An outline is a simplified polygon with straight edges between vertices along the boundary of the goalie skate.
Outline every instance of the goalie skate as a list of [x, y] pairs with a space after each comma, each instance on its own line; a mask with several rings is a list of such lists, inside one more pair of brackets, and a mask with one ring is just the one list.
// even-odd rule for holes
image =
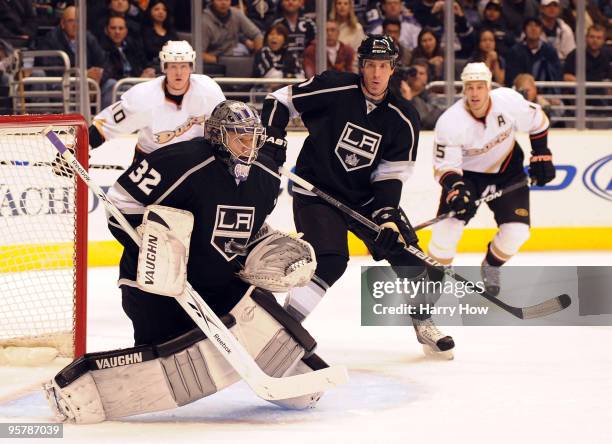
[[418, 342], [423, 345], [423, 350], [426, 355], [442, 359], [452, 360], [454, 356], [453, 350], [455, 345], [451, 336], [445, 335], [440, 331], [431, 318], [423, 320], [412, 319]]

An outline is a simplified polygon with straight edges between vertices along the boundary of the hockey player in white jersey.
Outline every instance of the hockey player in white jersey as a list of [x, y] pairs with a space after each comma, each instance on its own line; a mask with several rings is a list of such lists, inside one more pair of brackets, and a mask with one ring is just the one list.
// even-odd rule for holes
[[516, 91], [506, 88], [491, 90], [491, 72], [484, 63], [468, 63], [462, 73], [464, 98], [453, 105], [440, 117], [435, 127], [434, 166], [435, 176], [443, 188], [437, 215], [453, 211], [456, 215], [434, 225], [428, 254], [444, 264], [451, 264], [464, 228], [476, 211], [475, 199], [518, 182], [525, 181], [525, 186], [489, 202], [488, 206], [492, 210], [499, 229], [489, 245], [481, 267], [481, 273], [487, 292], [496, 295], [500, 292], [500, 267], [517, 253], [530, 234], [529, 191], [523, 166], [524, 154], [514, 137], [517, 130], [529, 133], [532, 152], [529, 167], [529, 174], [534, 184], [541, 186], [553, 180], [555, 175], [551, 152], [547, 145], [548, 120], [540, 106], [527, 101]]
[[134, 159], [139, 161], [142, 156], [167, 145], [203, 136], [204, 122], [209, 116], [217, 104], [225, 100], [224, 95], [216, 82], [207, 76], [193, 73], [196, 54], [189, 43], [185, 41], [169, 41], [163, 47], [159, 54], [161, 70], [165, 75], [150, 81], [136, 85], [124, 94], [119, 101], [109, 106], [95, 117], [89, 129], [89, 138], [91, 146], [95, 148], [108, 140], [138, 131], [138, 139]]

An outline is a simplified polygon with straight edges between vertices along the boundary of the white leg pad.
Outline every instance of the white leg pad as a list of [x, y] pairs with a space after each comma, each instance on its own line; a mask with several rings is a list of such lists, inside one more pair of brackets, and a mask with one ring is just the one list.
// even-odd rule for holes
[[433, 225], [432, 230], [432, 237], [428, 246], [428, 250], [431, 256], [439, 260], [447, 261], [450, 263], [456, 254], [458, 244], [461, 238], [465, 226], [465, 222], [455, 218], [447, 218]]
[[[141, 346], [135, 348], [90, 354], [73, 362], [45, 386], [46, 395], [52, 408], [60, 420], [78, 423], [91, 423], [138, 414], [170, 409], [187, 404], [223, 389], [239, 380], [239, 376], [210, 342], [197, 328], [178, 338], [156, 346]], [[268, 308], [261, 307], [251, 296], [255, 287], [251, 287], [242, 299], [230, 313], [235, 321], [230, 330], [254, 358], [257, 364], [269, 375], [277, 377], [311, 371], [310, 367], [300, 364], [306, 351], [311, 352], [317, 344], [314, 340], [295, 320], [292, 324], [285, 319], [293, 320], [274, 300], [272, 295], [263, 301], [259, 293], [256, 299]], [[319, 399], [321, 393], [293, 399], [294, 408], [310, 407]]]

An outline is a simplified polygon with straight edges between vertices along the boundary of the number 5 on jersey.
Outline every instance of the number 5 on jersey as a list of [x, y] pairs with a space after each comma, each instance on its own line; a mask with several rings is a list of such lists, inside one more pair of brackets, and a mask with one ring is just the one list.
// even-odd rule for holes
[[153, 188], [159, 184], [161, 180], [161, 174], [153, 168], [150, 168], [146, 159], [142, 160], [138, 168], [131, 172], [128, 176], [147, 196], [152, 192]]

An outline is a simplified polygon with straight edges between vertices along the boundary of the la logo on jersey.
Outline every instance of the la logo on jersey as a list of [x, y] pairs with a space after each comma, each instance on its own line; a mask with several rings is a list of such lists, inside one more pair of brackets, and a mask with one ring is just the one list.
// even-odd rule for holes
[[223, 205], [218, 205], [217, 208], [215, 224], [211, 240], [211, 243], [228, 262], [237, 256], [236, 247], [232, 248], [232, 243], [236, 243], [238, 247], [245, 247], [251, 235], [255, 216], [255, 207]]
[[335, 152], [345, 170], [349, 172], [370, 166], [373, 162], [379, 147], [382, 136], [379, 134], [359, 126], [351, 122], [347, 122], [336, 145]]

